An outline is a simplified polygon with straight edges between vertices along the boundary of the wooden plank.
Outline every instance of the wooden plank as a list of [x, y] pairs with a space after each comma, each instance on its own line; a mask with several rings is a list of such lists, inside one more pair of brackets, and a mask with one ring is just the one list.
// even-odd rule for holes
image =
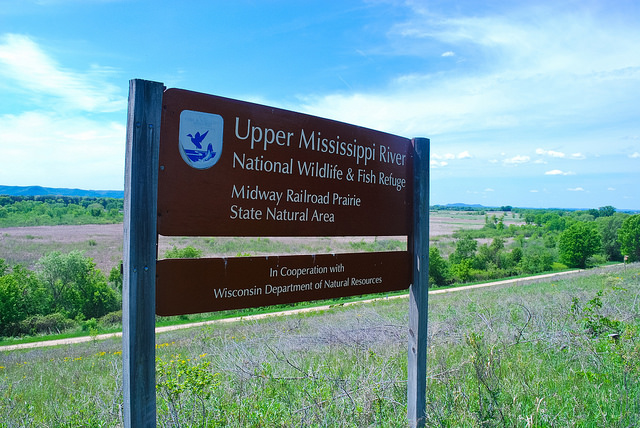
[[409, 341], [408, 364], [408, 417], [411, 427], [424, 426], [426, 406], [426, 364], [427, 342], [428, 301], [429, 239], [429, 160], [430, 140], [425, 138], [416, 138], [412, 140], [414, 151], [414, 196], [413, 205], [414, 211], [413, 232], [409, 240], [408, 248], [413, 254], [413, 279], [410, 287], [409, 308]]
[[124, 228], [123, 259], [123, 365], [124, 427], [156, 427], [155, 356], [155, 292], [157, 225], [157, 195], [159, 136], [164, 85], [160, 83], [135, 79], [130, 81], [125, 170]]
[[156, 311], [158, 315], [176, 315], [255, 307], [386, 292], [407, 289], [411, 279], [410, 255], [407, 251], [356, 253], [252, 257], [213, 258], [203, 259], [173, 259], [159, 260], [157, 266]]

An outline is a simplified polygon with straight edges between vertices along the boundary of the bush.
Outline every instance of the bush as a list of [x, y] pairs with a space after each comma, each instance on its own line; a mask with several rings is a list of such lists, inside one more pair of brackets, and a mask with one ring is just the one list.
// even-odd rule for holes
[[103, 316], [99, 319], [98, 324], [102, 327], [109, 327], [118, 325], [122, 323], [122, 310], [110, 312]]
[[525, 274], [534, 274], [544, 272], [551, 270], [554, 259], [553, 255], [549, 250], [542, 247], [533, 246], [535, 247], [528, 247], [524, 253], [522, 258], [519, 264], [521, 272]]
[[17, 328], [13, 335], [24, 335], [28, 334], [32, 335], [45, 333], [50, 334], [60, 333], [68, 329], [76, 326], [76, 322], [68, 318], [63, 313], [52, 313], [54, 314], [32, 316], [20, 322], [17, 326]]
[[174, 245], [173, 248], [166, 251], [164, 257], [168, 259], [173, 258], [201, 258], [203, 251], [190, 246], [183, 248], [178, 248]]
[[608, 262], [607, 256], [606, 256], [602, 254], [596, 254], [592, 256], [587, 260], [586, 266], [589, 267], [604, 265]]

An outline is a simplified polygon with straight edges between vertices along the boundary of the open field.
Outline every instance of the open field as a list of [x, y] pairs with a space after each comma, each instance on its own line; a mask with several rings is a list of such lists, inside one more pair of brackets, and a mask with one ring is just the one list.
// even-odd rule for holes
[[[119, 263], [122, 257], [123, 229], [122, 223], [99, 225], [55, 226], [14, 227], [0, 229], [0, 258], [6, 260], [9, 265], [20, 263], [30, 268], [44, 255], [52, 251], [68, 252], [74, 250], [82, 250], [88, 256], [93, 258], [98, 268], [106, 274]], [[190, 245], [203, 251], [203, 256], [234, 256], [244, 252], [246, 248], [262, 248], [262, 251], [254, 251], [251, 255], [274, 254], [300, 254], [342, 252], [349, 252], [354, 250], [351, 242], [373, 242], [375, 237], [290, 238], [267, 238], [258, 243], [258, 238], [211, 238], [189, 237], [167, 237], [161, 236], [159, 240], [159, 255], [162, 257], [166, 251], [174, 246], [183, 247]], [[451, 234], [455, 231], [461, 229], [481, 228], [484, 224], [484, 215], [464, 212], [430, 215], [430, 238], [441, 242], [452, 241]], [[406, 243], [406, 237], [381, 237], [378, 239], [395, 240]], [[518, 221], [507, 216], [506, 224]], [[253, 240], [250, 246], [246, 244]]]
[[[533, 284], [474, 289], [430, 296], [428, 353], [427, 426], [627, 427], [640, 425], [640, 268], [637, 264], [592, 271], [586, 276]], [[406, 426], [407, 298], [399, 298], [364, 304], [331, 307], [324, 312], [211, 325], [157, 334], [156, 342], [158, 426], [210, 426], [214, 427], [277, 426]], [[0, 353], [0, 411], [5, 426], [117, 426], [121, 421], [121, 340], [112, 339], [90, 343]]]

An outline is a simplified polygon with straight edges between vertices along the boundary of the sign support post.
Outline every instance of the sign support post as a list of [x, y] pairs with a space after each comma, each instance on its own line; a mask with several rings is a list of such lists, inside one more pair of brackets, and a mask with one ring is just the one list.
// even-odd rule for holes
[[412, 255], [413, 272], [409, 298], [409, 341], [408, 364], [408, 417], [411, 427], [422, 427], [425, 423], [426, 401], [426, 365], [427, 343], [428, 302], [429, 240], [429, 162], [430, 140], [426, 138], [414, 138], [412, 141], [414, 157], [413, 164], [414, 187], [413, 204], [413, 226], [412, 233], [409, 237], [408, 248]]
[[157, 193], [160, 129], [163, 93], [164, 87], [162, 83], [134, 79], [130, 81], [125, 168], [123, 275], [123, 371], [124, 427], [156, 427], [155, 351], [155, 298], [157, 223]]

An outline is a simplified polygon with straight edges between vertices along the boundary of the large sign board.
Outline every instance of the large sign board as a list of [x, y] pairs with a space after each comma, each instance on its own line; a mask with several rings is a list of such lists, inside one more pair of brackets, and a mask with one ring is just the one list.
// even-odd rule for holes
[[[417, 138], [412, 140], [288, 111], [175, 89], [165, 91], [162, 83], [135, 79], [130, 82], [125, 171], [125, 209], [123, 259], [123, 418], [125, 427], [155, 427], [155, 313], [175, 314], [284, 303], [409, 288], [409, 334], [407, 411], [410, 426], [423, 426], [425, 413], [428, 261], [429, 139]], [[315, 255], [184, 260], [157, 260], [157, 235], [260, 236], [408, 235], [408, 251], [382, 253], [322, 254]]]
[[[290, 111], [178, 89], [170, 89], [164, 92], [158, 171], [158, 233], [162, 235], [195, 236], [315, 236], [410, 235], [412, 214], [412, 146], [408, 139], [368, 129]], [[389, 253], [204, 259], [194, 260], [159, 260], [157, 264], [156, 312], [161, 316], [216, 311], [315, 300], [406, 289], [410, 284], [409, 252]], [[285, 272], [287, 268], [302, 273], [293, 278]]]
[[158, 232], [162, 235], [195, 236], [338, 236], [343, 235], [374, 236], [410, 234], [412, 195], [412, 147], [408, 139], [330, 120], [260, 105], [177, 89], [170, 89], [164, 92], [158, 182]]

